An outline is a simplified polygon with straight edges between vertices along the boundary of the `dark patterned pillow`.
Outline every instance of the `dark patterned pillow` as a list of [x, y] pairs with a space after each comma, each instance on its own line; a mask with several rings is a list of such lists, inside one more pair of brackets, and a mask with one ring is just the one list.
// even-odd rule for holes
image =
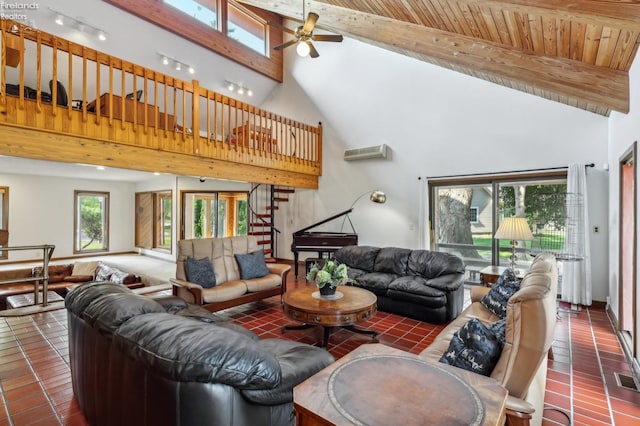
[[510, 297], [520, 289], [520, 283], [515, 276], [515, 274], [508, 268], [498, 279], [491, 289], [479, 302], [500, 318], [506, 318], [507, 303]]
[[187, 257], [186, 262], [186, 274], [188, 281], [199, 285], [205, 288], [212, 288], [217, 284], [213, 267], [209, 258], [196, 259], [192, 257]]
[[489, 376], [497, 363], [501, 354], [502, 346], [491, 330], [477, 318], [473, 318], [458, 330], [453, 336], [447, 350], [442, 356], [439, 361], [446, 364], [454, 366], [483, 375]]
[[260, 278], [269, 274], [269, 270], [266, 265], [263, 250], [259, 250], [254, 252], [246, 254], [234, 254], [239, 266], [242, 279]]
[[509, 268], [507, 268], [496, 281], [494, 285], [501, 285], [506, 282], [511, 282], [518, 281], [518, 280], [514, 272]]
[[504, 346], [506, 339], [506, 319], [502, 319], [490, 325], [489, 328], [493, 333], [496, 337], [502, 346]]

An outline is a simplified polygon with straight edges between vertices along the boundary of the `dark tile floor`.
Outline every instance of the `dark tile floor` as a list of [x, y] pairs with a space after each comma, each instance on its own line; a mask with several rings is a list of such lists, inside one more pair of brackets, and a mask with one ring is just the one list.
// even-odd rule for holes
[[[553, 345], [554, 359], [549, 361], [546, 398], [545, 425], [568, 425], [567, 416], [554, 408], [562, 410], [577, 425], [640, 425], [640, 393], [617, 385], [614, 373], [631, 374], [606, 313], [601, 309], [583, 309], [580, 313], [560, 310], [556, 330], [556, 339]], [[62, 309], [20, 317], [0, 317], [0, 425], [82, 425], [87, 424], [73, 397], [69, 367], [66, 311]], [[223, 315], [252, 330], [262, 337], [276, 337], [316, 344], [321, 340], [321, 329], [293, 330], [281, 334], [280, 327], [291, 322], [283, 315], [278, 298], [267, 300], [224, 311]], [[429, 324], [386, 313], [378, 312], [375, 317], [361, 325], [379, 331], [379, 342], [416, 354], [430, 344], [443, 327]], [[328, 350], [338, 359], [358, 346], [371, 341], [370, 337], [338, 329], [331, 335]]]

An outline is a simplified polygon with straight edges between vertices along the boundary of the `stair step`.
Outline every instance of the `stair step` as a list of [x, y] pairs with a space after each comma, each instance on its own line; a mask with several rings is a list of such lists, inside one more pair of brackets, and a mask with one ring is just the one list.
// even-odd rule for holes
[[260, 222], [252, 222], [251, 224], [250, 222], [250, 227], [271, 227], [271, 225], [270, 223]]
[[267, 240], [258, 240], [257, 243], [259, 245], [269, 245], [271, 244], [271, 240], [269, 239]]
[[267, 213], [264, 213], [260, 214], [256, 214], [256, 217], [261, 218], [270, 218], [271, 216], [272, 215]]
[[295, 193], [295, 189], [285, 188], [274, 188], [274, 192], [281, 193], [291, 193], [289, 194]]
[[247, 233], [250, 235], [256, 235], [254, 236], [263, 235], [271, 235], [271, 232], [269, 231], [252, 231]]
[[277, 210], [280, 208], [277, 206], [266, 206], [266, 208], [265, 206], [266, 210]]
[[274, 201], [279, 202], [288, 202], [289, 200], [288, 198], [280, 197], [274, 197]]

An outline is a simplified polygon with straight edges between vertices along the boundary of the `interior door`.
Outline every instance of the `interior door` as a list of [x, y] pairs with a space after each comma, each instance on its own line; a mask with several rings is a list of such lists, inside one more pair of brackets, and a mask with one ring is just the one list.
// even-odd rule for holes
[[634, 358], [638, 358], [638, 343], [636, 338], [637, 328], [636, 276], [636, 218], [636, 172], [635, 168], [636, 156], [636, 142], [621, 158], [619, 166], [620, 170], [620, 210], [619, 224], [620, 235], [619, 242], [620, 246], [619, 271], [619, 323], [618, 327], [625, 343], [632, 352]]

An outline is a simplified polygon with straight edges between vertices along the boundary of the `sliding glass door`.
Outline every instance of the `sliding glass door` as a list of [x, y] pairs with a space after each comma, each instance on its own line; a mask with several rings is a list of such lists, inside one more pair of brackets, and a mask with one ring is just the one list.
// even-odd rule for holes
[[549, 175], [540, 175], [521, 177], [516, 175], [504, 176], [462, 178], [455, 180], [433, 180], [429, 181], [430, 195], [431, 240], [433, 250], [453, 253], [463, 258], [467, 271], [466, 282], [471, 283], [479, 283], [479, 270], [490, 265], [508, 266], [512, 252], [511, 241], [492, 238], [504, 217], [521, 216], [526, 218], [535, 240], [526, 242], [516, 241], [516, 264], [522, 269], [527, 270], [534, 255], [541, 251], [560, 252], [564, 245], [564, 232], [566, 213], [566, 173], [554, 173]]
[[247, 206], [248, 192], [238, 192], [215, 191], [207, 192], [190, 192], [184, 191], [182, 195], [182, 234], [182, 239], [221, 237], [247, 235]]

